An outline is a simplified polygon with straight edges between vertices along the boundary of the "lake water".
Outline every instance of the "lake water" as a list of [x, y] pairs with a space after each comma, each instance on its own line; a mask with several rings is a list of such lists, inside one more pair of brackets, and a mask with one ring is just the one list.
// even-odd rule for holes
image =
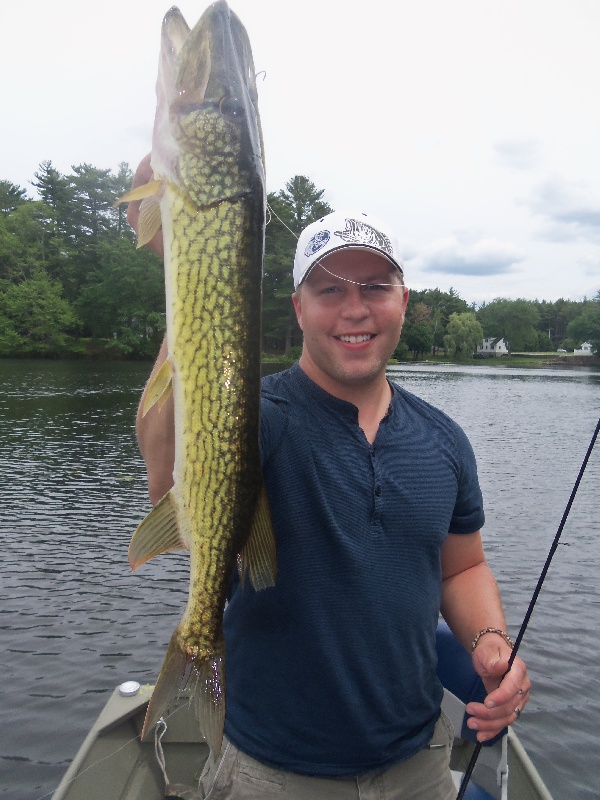
[[[154, 683], [171, 634], [186, 604], [188, 570], [186, 554], [162, 556], [131, 574], [125, 555], [131, 532], [148, 508], [144, 470], [135, 442], [133, 422], [136, 405], [151, 365], [0, 360], [0, 523], [2, 550], [0, 573], [0, 796], [18, 800], [37, 800], [50, 796], [114, 686], [127, 679]], [[592, 370], [517, 369], [501, 366], [430, 366], [417, 364], [392, 368], [392, 377], [408, 389], [446, 411], [464, 427], [476, 450], [487, 515], [484, 535], [487, 553], [502, 590], [511, 632], [516, 635], [557, 528], [600, 413], [600, 373]], [[600, 524], [597, 507], [600, 485], [600, 442], [594, 451], [521, 649], [534, 681], [534, 694], [516, 730], [556, 800], [590, 800], [599, 796], [600, 752], [600, 662], [598, 651]]]

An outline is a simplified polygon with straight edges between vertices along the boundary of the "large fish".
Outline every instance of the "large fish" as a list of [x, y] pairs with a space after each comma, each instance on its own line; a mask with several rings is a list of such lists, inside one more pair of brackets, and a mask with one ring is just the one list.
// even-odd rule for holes
[[275, 584], [275, 544], [259, 460], [260, 338], [262, 260], [264, 245], [265, 197], [262, 146], [253, 60], [246, 30], [223, 0], [209, 6], [191, 33], [177, 7], [164, 17], [151, 162], [155, 180], [126, 194], [122, 200], [141, 200], [138, 245], [148, 242], [162, 224], [164, 238], [168, 359], [147, 388], [145, 413], [156, 401], [160, 407], [172, 389], [175, 413], [175, 460], [173, 488], [139, 525], [130, 543], [129, 559], [133, 569], [157, 554], [186, 547], [190, 552], [190, 586], [187, 608], [172, 637], [146, 716], [142, 736], [155, 724], [185, 680], [191, 685], [200, 724], [212, 750], [220, 752], [225, 714], [225, 648], [221, 621], [235, 562], [242, 576], [247, 572], [256, 590]]

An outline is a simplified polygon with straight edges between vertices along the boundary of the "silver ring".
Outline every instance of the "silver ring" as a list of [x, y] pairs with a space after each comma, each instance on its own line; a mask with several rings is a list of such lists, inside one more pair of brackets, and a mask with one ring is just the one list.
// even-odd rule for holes
[[524, 695], [524, 690], [520, 688], [517, 692], [518, 695]]
[[517, 706], [514, 710], [517, 720], [518, 720], [521, 714], [521, 709], [518, 707]]

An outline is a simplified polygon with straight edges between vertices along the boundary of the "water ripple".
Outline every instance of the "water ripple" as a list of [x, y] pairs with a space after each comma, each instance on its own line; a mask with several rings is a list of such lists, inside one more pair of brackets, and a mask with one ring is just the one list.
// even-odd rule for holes
[[[150, 367], [146, 364], [105, 365], [47, 362], [2, 362], [0, 417], [0, 478], [3, 487], [1, 512], [3, 554], [0, 590], [1, 669], [0, 702], [5, 720], [18, 721], [0, 746], [0, 792], [18, 800], [52, 792], [113, 687], [125, 679], [155, 681], [171, 632], [179, 620], [187, 599], [188, 563], [185, 553], [169, 554], [132, 573], [125, 558], [130, 534], [149, 508], [143, 464], [136, 448], [133, 422], [139, 396]], [[395, 369], [393, 377], [458, 420], [474, 443], [486, 505], [485, 548], [502, 590], [511, 632], [517, 632], [555, 533], [600, 410], [599, 375], [590, 372], [447, 366], [438, 369], [417, 365]], [[600, 474], [600, 446], [593, 455], [521, 650], [533, 676], [534, 694], [516, 730], [556, 798], [597, 798], [595, 775], [599, 764], [600, 662], [597, 657], [598, 572], [600, 545], [597, 496]], [[60, 724], [60, 737], [46, 735]]]

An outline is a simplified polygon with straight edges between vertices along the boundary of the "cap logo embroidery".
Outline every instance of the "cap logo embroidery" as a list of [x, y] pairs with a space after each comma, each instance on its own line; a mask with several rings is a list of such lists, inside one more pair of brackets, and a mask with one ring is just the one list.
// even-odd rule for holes
[[304, 255], [308, 258], [310, 257], [323, 248], [328, 242], [330, 238], [330, 232], [326, 229], [315, 234], [308, 243], [304, 251]]
[[346, 243], [353, 244], [361, 244], [376, 247], [393, 256], [393, 248], [389, 239], [386, 235], [364, 222], [354, 219], [345, 219], [346, 228], [342, 231], [334, 231], [335, 235], [343, 239]]

